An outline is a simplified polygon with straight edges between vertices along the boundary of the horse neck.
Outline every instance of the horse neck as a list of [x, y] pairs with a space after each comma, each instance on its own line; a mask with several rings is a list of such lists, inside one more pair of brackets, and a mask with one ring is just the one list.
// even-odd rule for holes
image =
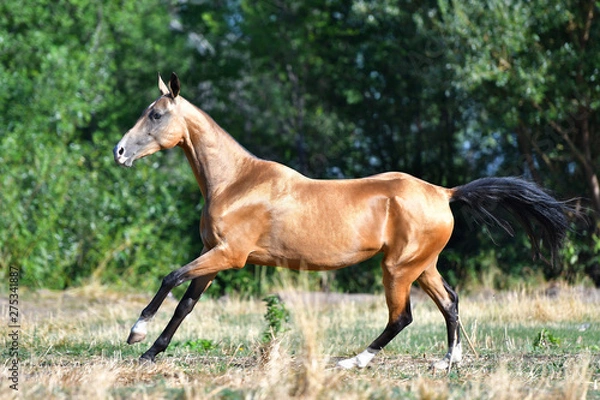
[[206, 202], [213, 196], [233, 183], [247, 167], [250, 160], [255, 158], [238, 143], [208, 115], [187, 101], [184, 104], [187, 133], [181, 145], [191, 166]]

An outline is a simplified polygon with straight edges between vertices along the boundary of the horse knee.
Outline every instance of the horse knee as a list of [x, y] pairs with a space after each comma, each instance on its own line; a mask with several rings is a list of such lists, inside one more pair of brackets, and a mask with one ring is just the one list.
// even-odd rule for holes
[[179, 275], [177, 270], [170, 273], [166, 276], [163, 278], [161, 290], [162, 289], [164, 288], [169, 290], [169, 291], [175, 287], [179, 286], [183, 281]]

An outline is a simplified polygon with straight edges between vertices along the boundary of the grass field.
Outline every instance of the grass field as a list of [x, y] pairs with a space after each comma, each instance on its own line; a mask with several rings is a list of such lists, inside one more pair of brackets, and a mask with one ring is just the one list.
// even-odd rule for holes
[[[264, 316], [266, 305], [261, 300], [228, 298], [202, 300], [183, 324], [166, 352], [158, 356], [156, 364], [138, 364], [137, 359], [163, 329], [176, 304], [176, 299], [168, 299], [151, 325], [147, 342], [129, 346], [125, 342], [129, 329], [152, 294], [129, 295], [94, 286], [62, 292], [21, 293], [19, 300], [20, 322], [18, 392], [10, 388], [10, 338], [3, 334], [3, 365], [0, 398], [53, 399], [137, 398], [145, 399], [283, 399], [292, 397], [323, 399], [383, 399], [392, 398], [427, 399], [567, 399], [600, 398], [600, 291], [587, 288], [554, 287], [550, 290], [479, 294], [461, 297], [461, 318], [479, 354], [477, 359], [464, 341], [464, 361], [449, 371], [430, 371], [429, 364], [445, 354], [445, 326], [441, 315], [430, 300], [414, 287], [412, 299], [414, 321], [364, 370], [345, 371], [335, 368], [336, 361], [362, 351], [384, 328], [387, 312], [383, 296], [318, 295], [286, 290], [282, 296], [293, 317], [284, 331], [265, 351], [261, 351], [260, 338], [267, 325]], [[8, 327], [8, 300], [5, 294], [0, 301]]]

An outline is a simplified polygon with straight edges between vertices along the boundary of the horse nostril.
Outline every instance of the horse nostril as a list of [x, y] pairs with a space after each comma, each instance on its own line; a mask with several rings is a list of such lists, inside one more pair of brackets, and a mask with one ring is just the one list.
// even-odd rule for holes
[[120, 158], [124, 156], [125, 150], [124, 146], [117, 144], [113, 149], [113, 155], [116, 162], [120, 163]]

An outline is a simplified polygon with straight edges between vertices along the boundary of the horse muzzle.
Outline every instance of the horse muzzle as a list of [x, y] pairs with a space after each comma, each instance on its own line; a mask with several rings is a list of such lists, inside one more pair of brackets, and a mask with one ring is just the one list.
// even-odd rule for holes
[[117, 164], [121, 166], [127, 167], [131, 167], [135, 158], [131, 155], [128, 155], [125, 147], [120, 142], [114, 147], [113, 151], [114, 159]]

